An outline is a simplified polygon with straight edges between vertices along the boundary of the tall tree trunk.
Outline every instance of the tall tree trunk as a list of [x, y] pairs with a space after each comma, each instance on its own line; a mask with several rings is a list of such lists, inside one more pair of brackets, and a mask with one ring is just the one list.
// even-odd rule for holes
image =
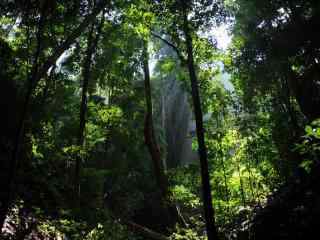
[[23, 141], [25, 129], [25, 119], [27, 115], [28, 109], [29, 104], [31, 99], [33, 88], [34, 78], [39, 68], [39, 60], [41, 53], [43, 32], [46, 20], [46, 16], [43, 12], [46, 6], [46, 3], [41, 10], [41, 15], [37, 25], [36, 42], [36, 48], [32, 58], [32, 66], [31, 70], [27, 76], [26, 87], [26, 93], [24, 101], [22, 105], [22, 113], [17, 115], [19, 119], [17, 124], [17, 128], [16, 132], [14, 136], [14, 144], [13, 149], [11, 155], [9, 171], [8, 177], [7, 190], [7, 194], [4, 195], [4, 199], [1, 199], [0, 212], [0, 233], [1, 231], [8, 211], [10, 207], [11, 202], [14, 197], [14, 185], [15, 177], [18, 165], [19, 155], [22, 141]]
[[153, 113], [151, 92], [150, 75], [148, 61], [149, 57], [147, 47], [148, 47], [147, 42], [145, 42], [143, 52], [143, 68], [145, 79], [144, 78], [145, 90], [145, 98], [147, 107], [146, 111], [144, 127], [144, 134], [145, 142], [147, 146], [153, 162], [154, 171], [156, 179], [157, 184], [160, 189], [162, 201], [161, 200], [162, 206], [160, 206], [161, 211], [165, 211], [166, 219], [168, 226], [172, 227], [178, 222], [185, 226], [186, 223], [183, 217], [178, 208], [174, 203], [170, 203], [169, 199], [168, 180], [165, 174], [163, 162], [161, 155], [160, 148], [156, 140], [154, 132], [153, 121]]
[[92, 47], [92, 43], [94, 28], [94, 24], [92, 24], [89, 32], [88, 33], [87, 46], [86, 53], [83, 66], [82, 71], [83, 80], [81, 84], [82, 86], [81, 101], [80, 106], [79, 125], [78, 140], [78, 144], [80, 151], [76, 159], [75, 170], [75, 193], [77, 201], [79, 207], [80, 196], [81, 192], [80, 191], [80, 180], [81, 176], [80, 175], [82, 159], [82, 151], [84, 143], [85, 128], [86, 124], [87, 101], [87, 96], [88, 88], [90, 77], [90, 73], [91, 63], [93, 51]]
[[[84, 147], [85, 133], [86, 122], [87, 104], [87, 99], [89, 83], [91, 76], [91, 65], [93, 58], [94, 53], [97, 47], [104, 22], [104, 14], [103, 14], [99, 25], [95, 34], [94, 35], [95, 27], [95, 23], [92, 23], [90, 30], [88, 33], [87, 46], [86, 53], [83, 65], [82, 72], [83, 79], [82, 84], [82, 89], [80, 109], [79, 124], [78, 141], [78, 145], [81, 151]], [[81, 175], [81, 171], [82, 155], [80, 150], [80, 154], [77, 156], [75, 168], [75, 192], [77, 199], [78, 206], [80, 206], [81, 186], [80, 188]]]
[[145, 119], [144, 132], [145, 142], [147, 146], [152, 159], [157, 183], [160, 188], [163, 200], [167, 199], [168, 195], [168, 181], [165, 175], [164, 171], [164, 167], [162, 163], [161, 155], [159, 146], [157, 143], [154, 133], [152, 107], [151, 89], [150, 78], [150, 74], [148, 60], [149, 59], [147, 47], [147, 42], [145, 42], [143, 52], [143, 60], [144, 82], [145, 88], [146, 112]]
[[[38, 62], [34, 62], [30, 76], [28, 78], [27, 85], [27, 89], [22, 107], [21, 113], [19, 117], [19, 121], [17, 125], [17, 130], [15, 135], [14, 144], [11, 156], [11, 162], [10, 171], [8, 175], [8, 192], [2, 200], [1, 198], [0, 213], [0, 232], [2, 231], [3, 225], [10, 206], [13, 199], [14, 187], [14, 182], [16, 177], [17, 167], [19, 163], [19, 150], [21, 146], [24, 133], [25, 129], [25, 120], [29, 112], [29, 107], [31, 100], [33, 92], [41, 78], [45, 76], [50, 68], [54, 65], [57, 60], [71, 45], [83, 32], [86, 28], [96, 17], [108, 3], [108, 1], [100, 1], [96, 8], [92, 12], [86, 16], [79, 26], [71, 33], [63, 43], [53, 50], [53, 54], [46, 59], [42, 65], [38, 64]], [[38, 46], [36, 51], [35, 56], [40, 55], [41, 49], [38, 42]]]
[[214, 210], [212, 204], [212, 199], [210, 181], [208, 166], [207, 152], [204, 137], [203, 117], [202, 112], [199, 93], [198, 85], [198, 81], [196, 73], [195, 68], [193, 53], [193, 44], [188, 21], [187, 16], [187, 10], [186, 3], [182, 0], [183, 14], [183, 29], [186, 41], [187, 55], [187, 63], [191, 84], [193, 104], [196, 123], [196, 128], [198, 145], [198, 149], [200, 160], [201, 172], [202, 186], [205, 218], [208, 240], [218, 239], [218, 233], [215, 224], [214, 214]]

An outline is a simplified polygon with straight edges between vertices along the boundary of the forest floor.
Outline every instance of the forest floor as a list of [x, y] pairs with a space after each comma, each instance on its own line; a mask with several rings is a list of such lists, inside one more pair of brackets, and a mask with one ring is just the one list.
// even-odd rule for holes
[[[282, 186], [269, 197], [265, 206], [261, 208], [257, 208], [250, 221], [247, 220], [238, 224], [231, 233], [227, 233], [227, 239], [248, 240], [281, 240], [292, 240], [315, 239], [313, 235], [320, 226], [320, 189], [318, 185], [318, 179], [320, 179], [320, 163], [307, 172], [301, 168], [288, 180], [288, 183]], [[40, 239], [44, 240], [51, 239], [58, 240], [67, 239], [64, 233], [57, 231], [52, 235], [48, 229], [55, 227], [50, 225], [46, 219], [41, 219], [35, 216], [32, 212], [22, 209], [18, 207], [12, 209], [11, 213], [7, 219], [4, 228], [4, 234], [1, 239], [13, 239], [17, 240], [28, 239]]]

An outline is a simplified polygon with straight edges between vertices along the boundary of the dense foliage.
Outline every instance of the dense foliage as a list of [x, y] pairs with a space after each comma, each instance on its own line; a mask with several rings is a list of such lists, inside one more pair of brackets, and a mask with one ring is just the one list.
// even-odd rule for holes
[[[140, 0], [115, 1], [101, 0], [53, 1], [42, 0], [8, 1], [0, 2], [0, 165], [0, 219], [1, 239], [113, 239], [178, 239], [307, 239], [320, 214], [319, 195], [315, 182], [319, 176], [320, 102], [320, 38], [317, 30], [320, 26], [320, 3], [315, 0], [249, 0], [187, 0], [144, 1]], [[220, 38], [212, 33], [222, 27], [228, 29], [225, 38], [233, 38], [227, 49], [218, 48]], [[278, 227], [271, 235], [273, 218]]]

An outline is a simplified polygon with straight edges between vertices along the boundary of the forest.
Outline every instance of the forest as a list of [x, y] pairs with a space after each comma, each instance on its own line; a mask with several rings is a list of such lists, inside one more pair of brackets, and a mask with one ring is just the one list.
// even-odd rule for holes
[[317, 239], [320, 221], [320, 98], [320, 0], [29, 0], [0, 0], [0, 240], [246, 240], [300, 240]]

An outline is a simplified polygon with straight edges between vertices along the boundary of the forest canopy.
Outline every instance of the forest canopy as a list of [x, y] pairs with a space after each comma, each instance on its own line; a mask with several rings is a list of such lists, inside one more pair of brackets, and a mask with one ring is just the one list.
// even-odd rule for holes
[[319, 226], [320, 210], [320, 193], [317, 184], [319, 178], [320, 94], [320, 2], [316, 0], [117, 0], [2, 0], [0, 4], [0, 187], [0, 239], [109, 240], [131, 239], [136, 240], [190, 240], [311, 239]]

